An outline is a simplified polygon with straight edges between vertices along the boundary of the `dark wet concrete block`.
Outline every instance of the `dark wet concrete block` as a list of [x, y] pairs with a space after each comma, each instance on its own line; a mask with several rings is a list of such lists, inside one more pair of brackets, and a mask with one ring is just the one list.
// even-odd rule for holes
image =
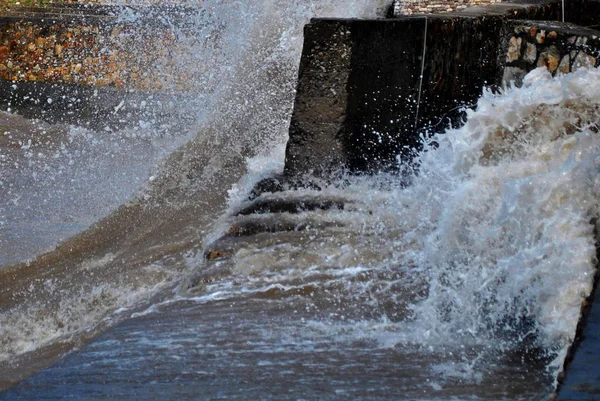
[[[561, 16], [558, 2], [551, 2], [535, 6], [525, 5], [493, 14], [439, 15], [372, 20], [313, 19], [305, 28], [305, 40], [300, 68], [297, 93], [286, 154], [285, 177], [291, 179], [309, 175], [327, 179], [340, 170], [354, 173], [393, 170], [399, 161], [408, 162], [419, 147], [422, 134], [440, 132], [450, 126], [461, 125], [464, 115], [463, 106], [474, 106], [484, 87], [498, 88], [505, 81], [520, 81], [527, 72], [545, 62], [554, 71], [571, 71], [580, 64], [597, 64], [597, 31], [555, 20]], [[545, 41], [534, 36], [528, 39], [530, 29], [544, 35]], [[588, 21], [579, 16], [572, 16], [574, 22]], [[554, 21], [539, 21], [540, 18], [553, 18]]]
[[498, 82], [500, 75], [498, 60], [499, 34], [504, 17], [436, 17], [372, 20], [350, 20], [314, 19], [305, 29], [305, 41], [299, 76], [298, 88], [286, 156], [286, 176], [291, 177], [307, 174], [326, 176], [335, 170], [368, 171], [386, 170], [396, 165], [399, 156], [410, 157], [419, 143], [419, 132], [427, 127], [442, 128], [460, 119], [460, 105], [474, 103], [484, 86]]
[[290, 138], [287, 145], [285, 173], [287, 177], [307, 174], [323, 175], [333, 167], [339, 167], [345, 163], [342, 139], [339, 134], [344, 129], [348, 100], [348, 81], [352, 70], [351, 57], [353, 42], [351, 29], [352, 21], [344, 20], [323, 20], [310, 23], [304, 29], [304, 46], [301, 60], [295, 105], [290, 127]]
[[567, 368], [565, 377], [560, 389], [559, 395], [556, 401], [595, 401], [600, 400], [600, 297], [596, 289], [594, 297], [591, 301], [591, 309], [581, 333], [581, 337], [578, 345], [575, 351], [573, 359]]
[[565, 10], [565, 21], [575, 23], [587, 27], [595, 27], [596, 29], [600, 28], [600, 0], [564, 0]]

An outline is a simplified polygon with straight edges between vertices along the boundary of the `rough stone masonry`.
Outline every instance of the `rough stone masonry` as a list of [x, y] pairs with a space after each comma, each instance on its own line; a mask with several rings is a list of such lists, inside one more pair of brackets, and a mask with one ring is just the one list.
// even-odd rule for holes
[[440, 13], [448, 13], [463, 10], [470, 6], [501, 3], [503, 0], [397, 0], [393, 2], [392, 9], [393, 16], [397, 17], [405, 15], [414, 15]]
[[182, 18], [172, 24], [162, 24], [155, 14], [165, 12], [158, 8], [147, 7], [139, 11], [139, 23], [119, 19], [119, 7], [96, 7], [84, 8], [63, 6], [26, 12], [27, 8], [0, 16], [0, 79], [18, 82], [41, 82], [101, 87], [106, 86], [156, 92], [208, 92], [211, 87], [204, 72], [210, 68], [210, 60], [197, 60], [197, 48], [211, 48], [218, 53], [221, 45], [217, 24], [209, 35], [200, 35], [186, 25], [185, 17], [191, 20], [199, 9], [181, 9]]
[[528, 72], [537, 67], [546, 67], [553, 75], [569, 73], [583, 67], [595, 67], [599, 66], [600, 46], [600, 32], [568, 23], [529, 21], [520, 21], [507, 27], [507, 31], [504, 36], [504, 41], [508, 40], [506, 58], [506, 65], [504, 69], [503, 84], [513, 83], [520, 87], [523, 78]]

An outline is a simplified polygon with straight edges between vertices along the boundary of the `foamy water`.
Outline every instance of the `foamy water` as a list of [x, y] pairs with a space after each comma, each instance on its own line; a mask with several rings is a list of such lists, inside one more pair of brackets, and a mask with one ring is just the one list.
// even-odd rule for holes
[[[221, 221], [221, 229], [207, 237], [207, 249], [222, 247], [231, 257], [211, 267], [217, 279], [190, 289], [196, 302], [207, 303], [251, 296], [333, 293], [329, 302], [340, 303], [326, 317], [319, 313], [320, 306], [306, 306], [315, 310], [312, 325], [325, 325], [336, 338], [372, 338], [386, 347], [418, 343], [424, 346], [479, 345], [497, 350], [540, 349], [552, 360], [547, 369], [555, 375], [560, 371], [567, 348], [573, 341], [582, 303], [591, 292], [596, 269], [595, 224], [598, 214], [600, 151], [597, 122], [600, 117], [600, 69], [580, 70], [570, 75], [554, 78], [544, 69], [535, 70], [526, 77], [524, 88], [507, 88], [500, 94], [484, 93], [475, 110], [468, 110], [466, 125], [430, 138], [417, 160], [419, 167], [408, 186], [398, 176], [345, 177], [342, 183], [320, 190], [295, 190], [263, 195], [259, 200], [332, 200], [344, 206], [340, 209], [232, 217]], [[210, 244], [231, 226], [271, 225], [273, 218], [293, 231], [259, 235], [237, 244]], [[229, 215], [233, 215], [248, 202], [238, 195], [248, 193], [250, 174], [232, 189]], [[485, 365], [473, 357], [470, 362], [483, 370]], [[274, 168], [274, 156], [264, 168]], [[261, 159], [253, 159], [252, 165], [260, 164]]]
[[[478, 103], [477, 112], [469, 112], [465, 126], [438, 138], [439, 149], [422, 154], [420, 176], [441, 190], [426, 198], [433, 202], [420, 210], [433, 217], [433, 228], [422, 250], [427, 259], [419, 263], [430, 273], [430, 301], [418, 309], [423, 313], [445, 312], [431, 321], [436, 328], [444, 327], [444, 319], [480, 336], [488, 324], [497, 325], [512, 316], [533, 318], [545, 345], [564, 347], [573, 339], [581, 302], [590, 293], [596, 262], [594, 223], [598, 215], [598, 170], [600, 166], [597, 122], [599, 117], [600, 85], [599, 70], [580, 70], [570, 75], [553, 79], [545, 69], [537, 69], [528, 74], [522, 89], [510, 89], [496, 97], [487, 92]], [[418, 183], [409, 189], [410, 196], [423, 196], [420, 177]]]
[[[135, 131], [96, 133], [79, 128], [63, 129], [64, 145], [30, 143], [24, 134], [12, 142], [27, 162], [3, 197], [27, 218], [30, 211], [44, 222], [58, 210], [89, 226], [91, 212], [102, 216], [129, 198], [121, 208], [44, 257], [4, 271], [0, 300], [0, 356], [6, 363], [2, 385], [12, 384], [108, 327], [133, 316], [131, 320], [91, 346], [92, 356], [129, 363], [128, 356], [109, 353], [122, 334], [145, 363], [162, 366], [199, 355], [214, 358], [233, 355], [229, 367], [245, 377], [255, 375], [254, 364], [273, 377], [284, 372], [301, 379], [288, 385], [320, 386], [310, 367], [339, 383], [338, 396], [380, 397], [402, 388], [415, 399], [481, 398], [486, 399], [543, 399], [551, 389], [576, 329], [581, 303], [591, 291], [595, 272], [600, 160], [600, 70], [586, 69], [555, 78], [542, 68], [527, 75], [523, 88], [507, 88], [500, 94], [485, 92], [463, 127], [424, 139], [424, 149], [414, 161], [418, 168], [403, 175], [349, 176], [320, 190], [300, 189], [262, 195], [257, 202], [323, 203], [330, 206], [291, 213], [235, 214], [248, 205], [247, 195], [258, 180], [281, 172], [303, 25], [312, 16], [373, 16], [374, 2], [264, 2], [219, 2], [208, 4], [201, 31], [219, 26], [220, 47], [206, 50], [213, 60], [206, 80], [216, 86], [199, 118], [197, 132], [130, 138]], [[228, 382], [224, 375], [215, 391], [258, 399], [267, 391]], [[405, 376], [419, 378], [409, 383], [394, 375], [386, 376], [385, 386], [373, 393], [369, 383], [400, 367]], [[13, 209], [4, 209], [1, 230], [19, 230]], [[149, 157], [130, 168], [128, 157], [143, 142]], [[222, 237], [232, 227], [263, 227], [252, 235]], [[97, 169], [109, 175], [124, 166], [126, 175], [106, 179], [89, 173]], [[217, 247], [227, 257], [206, 262], [204, 252]], [[192, 138], [167, 157], [159, 148]], [[73, 365], [65, 371], [93, 369], [93, 364]], [[104, 382], [124, 380], [105, 371]], [[143, 354], [146, 348], [161, 350], [155, 356]], [[335, 373], [339, 360], [348, 374]], [[85, 196], [97, 196], [97, 203], [85, 203]], [[493, 388], [497, 376], [506, 388]], [[343, 382], [351, 375], [366, 381]], [[55, 207], [43, 211], [45, 198]], [[152, 325], [163, 320], [177, 324]], [[53, 176], [57, 186], [47, 184]]]
[[[375, 9], [384, 2], [297, 2], [267, 1], [246, 3], [225, 1], [204, 4], [197, 21], [184, 28], [172, 27], [179, 40], [190, 45], [190, 52], [179, 59], [180, 68], [203, 72], [200, 86], [211, 87], [211, 93], [202, 95], [202, 102], [179, 106], [196, 117], [196, 123], [182, 131], [175, 121], [171, 130], [162, 125], [155, 136], [153, 121], [131, 121], [132, 130], [96, 132], [76, 127], [49, 127], [55, 136], [46, 141], [36, 123], [18, 122], [24, 132], [10, 132], [5, 135], [11, 155], [3, 154], [2, 162], [10, 163], [10, 181], [2, 176], [2, 231], [3, 263], [32, 259], [25, 264], [0, 268], [4, 285], [0, 291], [0, 355], [16, 365], [34, 351], [55, 358], [67, 348], [127, 315], [124, 311], [144, 305], [166, 288], [174, 286], [187, 268], [188, 256], [196, 253], [204, 235], [209, 232], [212, 222], [225, 210], [227, 191], [245, 172], [244, 159], [285, 142], [302, 42], [302, 27], [312, 16], [375, 16]], [[8, 383], [31, 371], [26, 369], [13, 370], [7, 365], [2, 379]], [[193, 34], [214, 39], [206, 46], [189, 38], [190, 29]], [[129, 21], [137, 16], [129, 13], [122, 17]], [[51, 251], [40, 257], [32, 256], [45, 250]], [[24, 163], [13, 164], [13, 157]], [[9, 114], [8, 119], [20, 119]]]

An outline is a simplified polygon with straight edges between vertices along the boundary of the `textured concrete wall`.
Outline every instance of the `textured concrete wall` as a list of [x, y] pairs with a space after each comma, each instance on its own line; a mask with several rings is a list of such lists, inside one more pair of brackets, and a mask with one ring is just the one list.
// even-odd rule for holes
[[600, 28], [600, 0], [565, 0], [565, 21], [575, 23], [585, 27], [595, 27], [596, 29]]
[[315, 20], [305, 28], [305, 44], [300, 70], [298, 90], [290, 131], [286, 161], [286, 174], [293, 176], [309, 173], [319, 175], [344, 167], [354, 171], [370, 171], [386, 169], [395, 164], [398, 157], [409, 157], [418, 143], [418, 130], [439, 123], [440, 118], [457, 119], [459, 106], [476, 100], [484, 85], [499, 81], [501, 72], [498, 62], [498, 49], [502, 18], [439, 18], [422, 18], [362, 21], [350, 20]]

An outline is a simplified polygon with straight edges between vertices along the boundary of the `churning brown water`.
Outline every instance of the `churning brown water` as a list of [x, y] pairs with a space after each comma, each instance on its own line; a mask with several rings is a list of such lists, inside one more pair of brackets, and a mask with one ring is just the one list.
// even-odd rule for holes
[[[450, 399], [545, 399], [551, 393], [578, 320], [580, 303], [591, 291], [596, 259], [593, 219], [598, 216], [600, 140], [596, 137], [600, 94], [600, 71], [586, 70], [552, 80], [543, 69], [530, 73], [523, 89], [510, 89], [499, 95], [485, 94], [464, 127], [434, 139], [417, 158], [419, 171], [400, 180], [398, 176], [347, 177], [320, 189], [292, 189], [247, 200], [250, 189], [261, 178], [280, 171], [304, 21], [312, 15], [363, 16], [376, 7], [368, 2], [353, 4], [265, 1], [248, 4], [221, 1], [206, 7], [219, 21], [224, 47], [213, 63], [216, 89], [190, 132], [100, 132], [47, 125], [4, 113], [2, 143], [2, 234], [3, 263], [32, 259], [0, 270], [0, 374], [3, 399]], [[280, 205], [296, 205], [294, 214]], [[32, 257], [55, 244], [52, 251]]]

